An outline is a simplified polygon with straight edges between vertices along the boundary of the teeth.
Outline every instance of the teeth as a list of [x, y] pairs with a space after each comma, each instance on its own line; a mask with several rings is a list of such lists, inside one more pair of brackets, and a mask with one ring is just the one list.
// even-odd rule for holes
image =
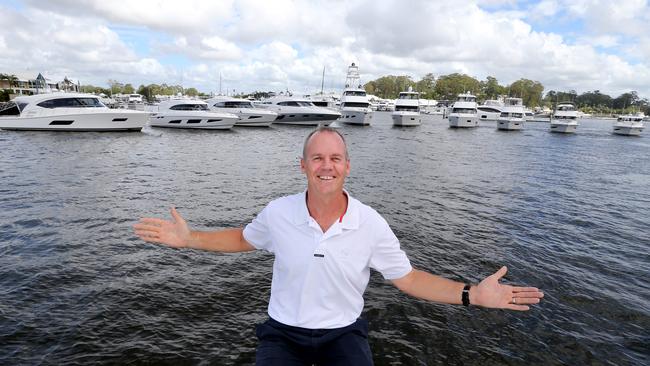
[[330, 180], [335, 179], [331, 176], [319, 176], [320, 179], [325, 180]]

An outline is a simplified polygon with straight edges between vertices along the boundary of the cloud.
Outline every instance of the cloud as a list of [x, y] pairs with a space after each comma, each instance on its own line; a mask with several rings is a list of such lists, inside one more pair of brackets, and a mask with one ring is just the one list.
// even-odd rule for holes
[[597, 0], [545, 0], [530, 4], [506, 0], [482, 0], [471, 2], [413, 0], [408, 2], [357, 0], [263, 2], [251, 0], [210, 2], [188, 0], [181, 3], [144, 0], [136, 2], [87, 0], [47, 2], [25, 0], [22, 6], [0, 5], [0, 70], [15, 74], [28, 69], [61, 74], [102, 85], [110, 78], [138, 85], [142, 83], [183, 83], [203, 91], [216, 91], [220, 74], [230, 90], [292, 90], [310, 92], [320, 88], [322, 72], [326, 70], [326, 85], [332, 90], [343, 86], [347, 66], [354, 61], [360, 66], [362, 81], [369, 81], [384, 75], [408, 75], [417, 80], [428, 72], [436, 75], [462, 71], [479, 79], [494, 75], [503, 85], [524, 77], [540, 81], [549, 89], [582, 91], [598, 89], [604, 92], [637, 88], [641, 95], [650, 94], [650, 75], [647, 61], [650, 57], [650, 13], [646, 2], [633, 0], [618, 4]]

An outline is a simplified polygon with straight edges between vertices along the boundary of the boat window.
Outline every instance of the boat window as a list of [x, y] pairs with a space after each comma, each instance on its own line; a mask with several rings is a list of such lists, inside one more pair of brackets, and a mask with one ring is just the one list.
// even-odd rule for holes
[[489, 112], [496, 113], [500, 112], [499, 110], [491, 107], [479, 106], [477, 109], [484, 112]]
[[402, 93], [399, 95], [399, 99], [419, 99], [419, 95], [418, 94], [414, 94]]
[[7, 103], [0, 103], [0, 115], [20, 115], [20, 110], [17, 104], [13, 102], [9, 102]]
[[39, 106], [45, 108], [84, 108], [105, 107], [98, 98], [60, 98], [56, 99], [49, 99], [37, 104]]
[[326, 101], [314, 101], [312, 102], [315, 106], [322, 107], [326, 107], [328, 106], [328, 102]]
[[416, 106], [396, 106], [395, 109], [395, 111], [409, 111], [418, 112], [419, 108]]
[[244, 101], [228, 101], [224, 103], [225, 108], [253, 108], [252, 104], [250, 102]]
[[347, 90], [349, 91], [344, 91], [344, 95], [347, 96], [366, 96], [366, 92], [362, 91], [351, 91]]
[[476, 114], [477, 112], [477, 110], [472, 108], [453, 108], [452, 113], [472, 114]]
[[204, 111], [208, 110], [208, 109], [207, 105], [203, 104], [179, 104], [171, 107], [169, 108], [172, 110], [196, 111]]
[[341, 108], [346, 108], [344, 107], [353, 108], [367, 108], [369, 105], [369, 103], [357, 102], [345, 102], [341, 104]]

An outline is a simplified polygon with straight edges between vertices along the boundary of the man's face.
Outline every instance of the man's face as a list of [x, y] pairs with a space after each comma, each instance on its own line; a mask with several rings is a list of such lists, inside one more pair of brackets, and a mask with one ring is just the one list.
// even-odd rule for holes
[[308, 182], [308, 190], [310, 193], [331, 194], [342, 192], [345, 179], [350, 171], [350, 164], [345, 154], [345, 146], [341, 138], [336, 133], [330, 132], [318, 132], [309, 139], [305, 153], [305, 155], [301, 161], [301, 170], [306, 175]]

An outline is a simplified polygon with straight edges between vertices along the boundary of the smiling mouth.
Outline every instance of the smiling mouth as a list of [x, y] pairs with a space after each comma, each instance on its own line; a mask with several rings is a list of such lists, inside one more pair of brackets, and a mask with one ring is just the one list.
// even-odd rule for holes
[[335, 178], [332, 176], [318, 176], [319, 179], [329, 181], [329, 180], [333, 180]]

